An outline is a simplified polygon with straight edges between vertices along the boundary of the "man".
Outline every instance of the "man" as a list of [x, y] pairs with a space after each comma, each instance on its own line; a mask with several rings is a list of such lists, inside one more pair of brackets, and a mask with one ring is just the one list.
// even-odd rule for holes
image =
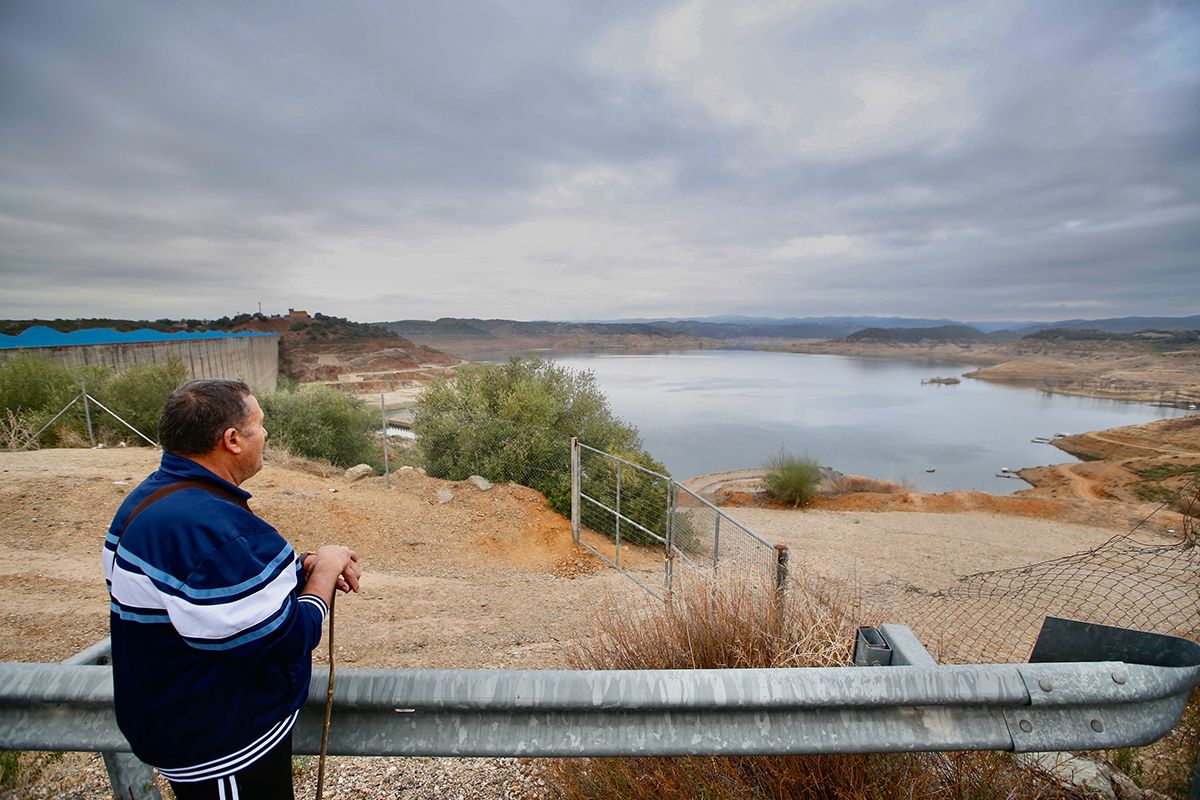
[[260, 470], [267, 435], [260, 406], [245, 382], [201, 379], [180, 387], [168, 397], [160, 420], [161, 466], [127, 497], [116, 514], [104, 543], [103, 562], [111, 599], [110, 618], [116, 722], [140, 759], [156, 767], [171, 783], [178, 800], [197, 798], [291, 800], [291, 734], [298, 710], [308, 695], [312, 651], [320, 641], [323, 622], [335, 590], [357, 591], [361, 574], [354, 550], [330, 545], [302, 557], [269, 525], [254, 515], [245, 503], [251, 495], [238, 487]]

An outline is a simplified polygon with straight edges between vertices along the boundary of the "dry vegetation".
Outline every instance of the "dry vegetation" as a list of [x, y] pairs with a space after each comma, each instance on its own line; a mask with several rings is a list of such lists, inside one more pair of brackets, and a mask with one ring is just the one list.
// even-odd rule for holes
[[[1076, 797], [1039, 773], [1018, 767], [1009, 755], [996, 753], [864, 754], [812, 756], [664, 757], [613, 759], [577, 759], [556, 761], [550, 772], [568, 800], [596, 800], [619, 797], [640, 800], [775, 798], [845, 799], [902, 797], [927, 800], [1027, 800]], [[684, 588], [671, 606], [646, 604], [625, 614], [602, 616], [596, 622], [598, 636], [580, 640], [571, 656], [571, 666], [583, 669], [661, 669], [848, 666], [851, 662], [854, 632], [861, 619], [854, 593], [843, 584], [823, 583], [820, 588], [797, 584], [782, 603], [764, 586], [743, 583], [716, 593], [704, 584]]]

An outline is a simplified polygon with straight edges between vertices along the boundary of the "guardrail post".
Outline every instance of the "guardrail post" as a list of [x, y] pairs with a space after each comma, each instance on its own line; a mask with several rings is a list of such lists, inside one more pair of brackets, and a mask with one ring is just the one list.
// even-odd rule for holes
[[774, 547], [775, 553], [774, 582], [775, 600], [781, 606], [786, 596], [786, 584], [789, 570], [788, 566], [789, 554], [788, 546], [783, 544], [776, 544]]
[[95, 437], [86, 388], [85, 382], [82, 378], [80, 382], [81, 386], [82, 399], [88, 433], [92, 448], [95, 448], [97, 443]]
[[127, 797], [133, 800], [161, 800], [153, 770], [131, 753], [115, 752], [103, 752], [102, 756], [110, 781], [114, 796], [123, 800]]
[[[113, 796], [122, 800], [127, 797], [137, 800], [161, 800], [153, 770], [130, 752], [102, 751], [101, 753], [113, 792]], [[62, 662], [65, 665], [77, 666], [82, 665], [107, 665], [111, 663], [111, 640], [106, 637]]]
[[571, 437], [571, 451], [570, 455], [571, 475], [571, 525], [573, 541], [577, 546], [580, 542], [581, 473], [580, 452], [580, 444], [577, 437]]

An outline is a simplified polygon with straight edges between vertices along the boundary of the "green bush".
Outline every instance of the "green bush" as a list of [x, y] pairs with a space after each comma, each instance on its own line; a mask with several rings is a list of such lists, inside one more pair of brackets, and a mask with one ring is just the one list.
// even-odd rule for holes
[[[110, 375], [94, 390], [89, 386], [89, 393], [143, 434], [156, 442], [158, 437], [158, 424], [166, 398], [175, 389], [187, 381], [189, 376], [187, 367], [179, 357], [173, 357], [164, 363], [156, 364], [134, 365]], [[106, 441], [113, 439], [144, 442], [124, 426], [107, 414], [93, 410], [93, 418], [99, 436]]]
[[782, 451], [766, 465], [766, 473], [760, 482], [774, 500], [796, 506], [807, 505], [811, 500], [822, 478], [820, 467], [814, 459], [797, 457]]
[[[587, 444], [661, 472], [664, 468], [643, 450], [637, 430], [614, 417], [606, 399], [590, 371], [574, 371], [540, 359], [511, 359], [503, 364], [471, 364], [460, 368], [453, 382], [439, 378], [421, 393], [412, 427], [429, 475], [457, 481], [476, 473], [492, 481], [510, 480], [537, 490], [546, 496], [549, 506], [566, 515], [570, 508], [570, 476], [569, 439], [575, 435]], [[653, 505], [665, 509], [665, 502]]]
[[366, 462], [378, 470], [382, 470], [382, 447], [378, 438], [381, 423], [376, 411], [354, 396], [323, 385], [307, 385], [296, 391], [283, 390], [257, 396], [264, 411], [266, 427], [272, 439], [296, 455], [328, 461], [340, 467], [347, 467]]
[[[80, 379], [86, 380], [91, 387], [97, 386], [104, 370], [95, 368], [87, 369], [68, 365], [36, 355], [24, 354], [0, 364], [0, 411], [9, 419], [20, 418], [28, 427], [30, 436], [48, 423], [74, 399], [80, 397]], [[82, 408], [78, 404], [38, 439], [40, 444], [50, 446], [58, 445], [64, 437], [86, 435], [86, 426]]]

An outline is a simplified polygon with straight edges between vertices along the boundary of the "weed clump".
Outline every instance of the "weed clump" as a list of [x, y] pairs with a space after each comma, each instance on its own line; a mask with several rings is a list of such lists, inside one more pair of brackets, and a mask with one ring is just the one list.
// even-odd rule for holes
[[814, 496], [822, 478], [821, 468], [814, 459], [806, 457], [798, 457], [782, 451], [766, 465], [766, 472], [761, 480], [762, 485], [773, 499], [797, 507], [808, 504]]

